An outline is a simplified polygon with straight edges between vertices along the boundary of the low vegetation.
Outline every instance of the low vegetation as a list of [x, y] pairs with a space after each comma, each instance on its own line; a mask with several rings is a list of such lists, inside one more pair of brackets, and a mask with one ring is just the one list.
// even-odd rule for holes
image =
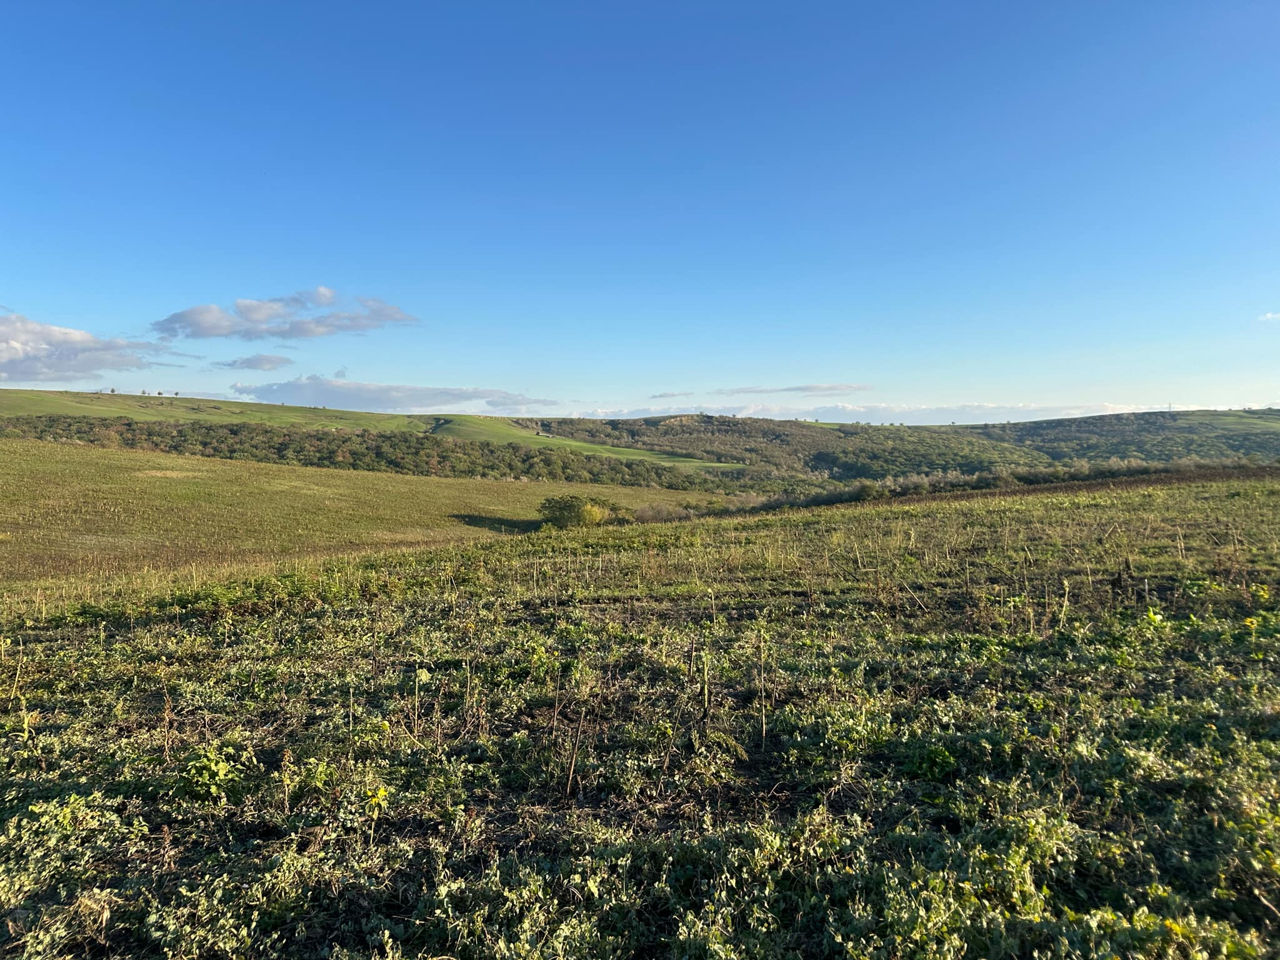
[[332, 566], [315, 574], [275, 576], [15, 617], [0, 625], [4, 752], [0, 756], [0, 948], [28, 957], [1060, 957], [1260, 957], [1274, 955], [1280, 904], [1280, 482], [1266, 478], [913, 503], [863, 504], [716, 520], [544, 532]]
[[630, 516], [616, 504], [603, 498], [594, 497], [590, 498], [569, 495], [547, 498], [539, 507], [539, 516], [548, 524], [559, 529], [596, 526], [608, 523], [629, 520]]
[[254, 423], [272, 426], [317, 429], [368, 429], [382, 432], [399, 431], [422, 432], [430, 430], [430, 420], [406, 415], [373, 413], [179, 396], [168, 389], [144, 396], [103, 392], [47, 391], [0, 388], [0, 418], [21, 417], [99, 417], [145, 421], [197, 421], [219, 423]]
[[918, 472], [956, 470], [970, 473], [985, 469], [1048, 464], [1047, 458], [1005, 443], [930, 427], [873, 426], [854, 424], [833, 425], [754, 418], [687, 414], [634, 420], [548, 419], [520, 422], [545, 433], [593, 442], [642, 448], [727, 463], [749, 466], [757, 479], [783, 475], [808, 474], [838, 480], [873, 479]]
[[747, 466], [757, 483], [778, 476], [809, 476], [842, 483], [936, 473], [972, 474], [1026, 471], [1116, 460], [1148, 464], [1190, 459], [1213, 461], [1252, 457], [1268, 463], [1280, 459], [1280, 409], [1247, 411], [1201, 411], [1130, 414], [1009, 424], [966, 426], [909, 426], [817, 423], [688, 414], [632, 420], [584, 420], [548, 419], [521, 422], [544, 433], [592, 442], [633, 447]]
[[996, 441], [1034, 449], [1057, 461], [1075, 460], [1138, 459], [1150, 462], [1165, 462], [1188, 458], [1215, 460], [1249, 456], [1273, 460], [1280, 458], [1280, 409], [1269, 408], [1239, 411], [1210, 410], [1125, 414], [963, 427], [958, 429]]
[[709, 489], [719, 485], [703, 473], [699, 461], [663, 459], [656, 454], [621, 458], [581, 451], [565, 446], [536, 446], [463, 439], [439, 434], [392, 431], [309, 429], [242, 423], [140, 421], [121, 418], [47, 416], [0, 419], [0, 436], [261, 462], [426, 476], [592, 483], [661, 487], [669, 489]]
[[712, 461], [631, 446], [613, 446], [542, 432], [507, 418], [472, 415], [449, 415], [430, 418], [432, 433], [437, 436], [505, 445], [514, 444], [521, 447], [550, 448], [560, 451], [634, 461], [643, 460], [653, 464], [718, 472], [726, 469], [726, 465]]
[[330, 556], [488, 538], [536, 528], [538, 506], [547, 496], [601, 496], [630, 509], [658, 506], [677, 509], [704, 502], [702, 494], [610, 485], [445, 479], [276, 465], [0, 438], [0, 610], [30, 602], [38, 595], [43, 603], [177, 579], [187, 584], [249, 567], [263, 567]]
[[915, 493], [1025, 485], [1209, 468], [1274, 464], [1280, 459], [1280, 411], [1129, 415], [978, 427], [898, 427], [851, 424], [832, 425], [725, 417], [684, 416], [638, 421], [547, 420], [520, 424], [499, 418], [463, 417], [409, 418], [424, 430], [315, 427], [252, 422], [57, 415], [0, 417], [0, 436], [243, 460], [425, 476], [593, 483], [766, 496], [780, 503], [833, 502]]

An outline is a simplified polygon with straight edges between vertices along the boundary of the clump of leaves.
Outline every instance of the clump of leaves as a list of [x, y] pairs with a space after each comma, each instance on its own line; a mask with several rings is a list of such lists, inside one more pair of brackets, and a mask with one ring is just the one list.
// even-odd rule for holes
[[234, 744], [207, 744], [192, 751], [186, 760], [179, 779], [178, 791], [181, 795], [195, 799], [227, 803], [236, 789], [250, 772], [260, 769], [252, 749]]
[[551, 526], [561, 529], [597, 526], [610, 522], [621, 520], [626, 517], [626, 513], [618, 504], [603, 498], [589, 498], [571, 495], [546, 498], [539, 506], [538, 513], [543, 521]]

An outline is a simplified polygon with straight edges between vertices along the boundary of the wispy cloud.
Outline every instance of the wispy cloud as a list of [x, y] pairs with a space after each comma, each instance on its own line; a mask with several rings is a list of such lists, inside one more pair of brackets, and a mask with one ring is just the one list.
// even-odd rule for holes
[[776, 387], [756, 386], [748, 386], [719, 389], [712, 392], [718, 395], [748, 395], [792, 393], [819, 396], [839, 395], [872, 389], [869, 385], [852, 383], [833, 383], [831, 384], [805, 384]]
[[40, 323], [16, 313], [0, 314], [0, 380], [21, 382], [99, 380], [103, 371], [141, 369], [157, 365], [156, 355], [170, 352], [160, 344], [120, 339], [102, 339], [86, 331]]
[[566, 416], [625, 419], [690, 413], [789, 420], [815, 420], [824, 422], [906, 423], [916, 425], [962, 423], [994, 423], [1167, 409], [1160, 405], [1144, 405], [1088, 403], [1074, 405], [973, 403], [950, 405], [834, 404], [797, 407], [758, 403], [742, 405], [675, 406], [622, 409], [597, 408], [570, 412]]
[[229, 369], [236, 369], [266, 371], [274, 370], [295, 363], [292, 359], [284, 356], [271, 354], [256, 354], [222, 362], [216, 362], [214, 366]]
[[1265, 312], [1258, 318], [1260, 322], [1267, 323], [1280, 323], [1280, 312]]
[[663, 392], [650, 395], [649, 399], [668, 399], [688, 397], [694, 395], [694, 391], [685, 391], [681, 392]]
[[333, 309], [338, 302], [338, 295], [329, 287], [319, 286], [288, 296], [265, 299], [237, 299], [229, 310], [216, 304], [199, 305], [182, 310], [152, 324], [152, 328], [163, 338], [231, 338], [249, 341], [269, 338], [288, 339], [304, 339], [327, 336], [339, 333], [366, 331], [394, 325], [412, 325], [418, 321], [397, 307], [375, 298], [358, 297], [345, 309]]
[[236, 393], [264, 402], [384, 412], [411, 413], [483, 412], [518, 415], [530, 413], [530, 408], [556, 404], [554, 400], [530, 397], [502, 390], [485, 388], [416, 386], [367, 383], [310, 375], [285, 381], [254, 385], [239, 383], [231, 385]]

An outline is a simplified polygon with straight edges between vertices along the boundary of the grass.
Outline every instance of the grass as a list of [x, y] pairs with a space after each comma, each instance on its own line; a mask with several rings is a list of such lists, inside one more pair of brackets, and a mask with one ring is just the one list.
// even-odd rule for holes
[[164, 422], [196, 420], [224, 423], [240, 422], [319, 429], [432, 432], [468, 440], [479, 440], [500, 444], [514, 443], [522, 446], [563, 448], [587, 454], [649, 461], [664, 465], [699, 470], [722, 469], [726, 466], [693, 458], [547, 436], [523, 429], [505, 418], [470, 415], [397, 415], [196, 398], [9, 389], [0, 389], [0, 418], [23, 416], [72, 416], [115, 417]]
[[1239, 480], [816, 509], [763, 516], [503, 538], [333, 565], [319, 572], [232, 582], [0, 624], [0, 736], [0, 949], [28, 957], [817, 957], [1273, 957], [1280, 928], [1280, 610], [1280, 483]]
[[1250, 433], [1261, 432], [1280, 433], [1280, 412], [1273, 408], [1261, 408], [1249, 410], [1212, 410], [1214, 409], [1176, 411], [1176, 421], [1185, 424], [1212, 427], [1225, 433]]
[[717, 463], [705, 460], [631, 447], [620, 447], [594, 443], [566, 437], [558, 437], [527, 430], [504, 418], [466, 415], [452, 415], [436, 418], [433, 432], [468, 440], [482, 440], [500, 444], [513, 443], [525, 446], [562, 448], [586, 454], [601, 455], [633, 460], [645, 460], [668, 466], [702, 470], [732, 469], [737, 465]]
[[61, 415], [66, 416], [124, 417], [137, 420], [172, 421], [200, 420], [222, 423], [248, 422], [279, 426], [318, 428], [424, 432], [429, 426], [420, 419], [411, 416], [182, 397], [87, 393], [83, 392], [0, 389], [0, 417]]
[[1083, 461], [1095, 464], [1236, 461], [1275, 462], [1280, 456], [1280, 409], [1245, 411], [1156, 412], [979, 425], [909, 426], [838, 424], [690, 414], [630, 420], [558, 419], [516, 421], [558, 436], [744, 465], [746, 478], [757, 485], [781, 482], [795, 487], [928, 474], [1042, 470]]
[[277, 465], [0, 439], [0, 589], [10, 596], [40, 587], [45, 595], [76, 595], [101, 589], [109, 582], [169, 576], [174, 570], [197, 579], [239, 567], [382, 549], [415, 547], [492, 537], [530, 527], [542, 498], [569, 493], [607, 497], [622, 505], [675, 504], [706, 499], [700, 495], [633, 487], [434, 478]]

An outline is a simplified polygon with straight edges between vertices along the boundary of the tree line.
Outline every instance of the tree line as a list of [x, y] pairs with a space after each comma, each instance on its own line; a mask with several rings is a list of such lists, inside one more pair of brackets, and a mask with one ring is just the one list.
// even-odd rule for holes
[[[1227, 437], [1204, 424], [1144, 439], [1142, 422], [1034, 424], [971, 428], [838, 426], [711, 417], [687, 417], [648, 421], [538, 421], [541, 432], [656, 450], [662, 441], [683, 435], [682, 448], [665, 451], [725, 461], [734, 449], [743, 460], [736, 468], [710, 473], [556, 447], [537, 447], [458, 438], [423, 432], [299, 428], [250, 423], [141, 421], [125, 418], [48, 415], [0, 418], [0, 438], [22, 438], [270, 463], [444, 477], [592, 483], [754, 495], [775, 505], [819, 504], [959, 490], [977, 490], [1273, 463], [1280, 458], [1280, 429], [1268, 444], [1269, 418]], [[1168, 453], [1168, 458], [1115, 454], [1136, 444], [1147, 454]], [[1049, 451], [1018, 449], [1037, 435]]]
[[614, 484], [626, 486], [649, 486], [680, 490], [709, 490], [721, 485], [705, 475], [648, 461], [585, 454], [566, 448], [521, 446], [403, 431], [309, 429], [246, 423], [136, 421], [131, 419], [66, 416], [27, 416], [0, 420], [0, 437], [36, 439], [226, 459], [329, 468], [399, 473], [425, 476]]
[[1138, 413], [999, 424], [935, 426], [840, 424], [689, 414], [633, 419], [548, 419], [517, 421], [548, 435], [741, 465], [751, 478], [805, 477], [826, 486], [905, 477], [914, 474], [976, 473], [1049, 469], [1078, 462], [1105, 463], [1115, 460], [1165, 464], [1182, 459], [1214, 461], [1253, 457], [1266, 462], [1280, 457], [1280, 409], [1240, 411], [1182, 411]]

